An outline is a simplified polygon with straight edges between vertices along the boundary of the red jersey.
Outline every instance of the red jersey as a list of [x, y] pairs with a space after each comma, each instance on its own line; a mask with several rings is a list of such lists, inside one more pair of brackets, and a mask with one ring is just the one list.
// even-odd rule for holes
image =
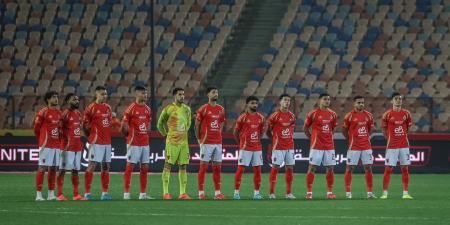
[[337, 125], [337, 114], [333, 111], [331, 109], [327, 109], [323, 110], [318, 108], [310, 112], [307, 116], [305, 123], [304, 128], [311, 127], [310, 148], [318, 150], [334, 150], [333, 133]]
[[406, 110], [402, 109], [398, 112], [391, 109], [384, 113], [382, 120], [382, 128], [387, 130], [388, 139], [387, 142], [387, 148], [390, 149], [405, 148], [409, 147], [409, 142], [407, 137], [407, 133], [409, 129], [413, 123], [410, 112]]
[[34, 124], [34, 132], [38, 140], [39, 147], [46, 148], [53, 148], [60, 149], [61, 145], [60, 137], [61, 121], [61, 113], [59, 109], [50, 108], [48, 107], [44, 107], [37, 113]]
[[236, 122], [235, 127], [235, 131], [239, 132], [240, 141], [239, 145], [241, 150], [254, 151], [262, 151], [261, 139], [264, 129], [264, 117], [260, 113], [256, 113], [252, 114], [247, 112], [240, 115]]
[[111, 138], [110, 127], [112, 116], [111, 108], [108, 104], [104, 103], [99, 104], [94, 102], [93, 101], [86, 109], [84, 113], [84, 124], [87, 124], [90, 130], [88, 138], [88, 143], [92, 144], [109, 145], [111, 144]]
[[344, 128], [348, 129], [349, 149], [352, 150], [367, 150], [371, 149], [370, 137], [370, 133], [374, 126], [373, 115], [369, 112], [364, 110], [360, 112], [353, 110], [345, 115], [343, 127]]
[[127, 123], [129, 128], [127, 140], [127, 144], [134, 146], [149, 146], [149, 133], [148, 135], [150, 120], [151, 122], [151, 111], [149, 107], [145, 104], [138, 104], [134, 102], [125, 110], [123, 118], [123, 123]]
[[295, 126], [295, 116], [291, 111], [285, 112], [280, 111], [282, 110], [278, 110], [270, 115], [268, 122], [268, 126], [272, 131], [272, 144], [273, 150], [294, 150], [293, 133]]
[[200, 133], [199, 138], [201, 144], [222, 144], [222, 126], [225, 121], [225, 110], [221, 105], [217, 105], [213, 106], [209, 104], [205, 104], [199, 108], [196, 113], [196, 120], [200, 122]]
[[80, 152], [83, 148], [81, 137], [81, 113], [77, 110], [73, 110], [65, 109], [62, 113], [62, 149], [69, 151]]

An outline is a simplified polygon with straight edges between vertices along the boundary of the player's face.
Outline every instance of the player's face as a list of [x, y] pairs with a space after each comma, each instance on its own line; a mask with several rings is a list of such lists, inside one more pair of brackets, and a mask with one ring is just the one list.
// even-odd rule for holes
[[329, 107], [331, 102], [330, 96], [325, 96], [321, 98], [319, 102], [320, 106], [325, 107]]
[[212, 101], [217, 101], [219, 96], [219, 93], [217, 89], [215, 89], [211, 90], [208, 94], [208, 98]]
[[290, 106], [291, 102], [291, 98], [287, 97], [283, 97], [280, 101], [281, 108], [286, 109], [288, 109]]
[[105, 90], [99, 90], [97, 91], [96, 92], [96, 99], [101, 103], [102, 103], [106, 102], [107, 96], [107, 91]]
[[181, 90], [177, 92], [175, 96], [175, 99], [176, 103], [180, 103], [180, 104], [184, 102], [185, 95], [183, 90]]
[[256, 112], [258, 105], [258, 101], [254, 100], [253, 100], [249, 102], [248, 105], [249, 109], [253, 112]]
[[402, 105], [403, 97], [401, 96], [396, 96], [391, 100], [391, 104], [392, 103], [394, 107], [401, 107]]
[[136, 97], [139, 102], [145, 102], [148, 98], [148, 94], [147, 90], [143, 90], [145, 91], [136, 91]]
[[51, 106], [58, 106], [58, 104], [59, 100], [58, 95], [54, 95], [49, 99], [48, 100], [48, 104]]
[[358, 99], [357, 98], [354, 102], [354, 106], [356, 110], [361, 111], [364, 109], [364, 99], [362, 98]]
[[69, 102], [70, 107], [73, 109], [78, 109], [79, 107], [79, 97], [77, 96], [72, 96]]

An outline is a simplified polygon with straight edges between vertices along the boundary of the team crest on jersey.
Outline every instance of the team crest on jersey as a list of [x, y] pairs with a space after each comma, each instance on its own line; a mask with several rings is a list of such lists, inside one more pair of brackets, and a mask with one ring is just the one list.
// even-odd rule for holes
[[322, 119], [322, 115], [321, 117], [319, 114], [318, 119]]
[[101, 112], [99, 111], [98, 109], [96, 112], [97, 114]]
[[73, 121], [73, 117], [70, 117], [70, 121]]
[[210, 112], [209, 110], [207, 114], [212, 114], [211, 110]]
[[53, 118], [52, 117], [52, 115], [49, 115], [49, 119]]

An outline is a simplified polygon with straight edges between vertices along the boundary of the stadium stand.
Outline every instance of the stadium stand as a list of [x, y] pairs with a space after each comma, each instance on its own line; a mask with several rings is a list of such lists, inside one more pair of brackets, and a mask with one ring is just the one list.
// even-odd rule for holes
[[[250, 95], [262, 96], [263, 102], [259, 109], [266, 115], [275, 109], [278, 96], [282, 93], [287, 93], [295, 97], [295, 112], [297, 116], [297, 130], [300, 130], [307, 113], [314, 107], [319, 93], [328, 92], [333, 98], [332, 108], [342, 117], [352, 108], [351, 96], [362, 95], [367, 97], [366, 104], [368, 110], [373, 112], [379, 130], [382, 113], [390, 105], [386, 97], [397, 90], [406, 97], [405, 107], [411, 111], [415, 124], [412, 128], [412, 132], [448, 132], [450, 125], [449, 117], [450, 109], [448, 105], [450, 90], [449, 58], [450, 44], [449, 24], [450, 8], [450, 1], [430, 0], [417, 1], [403, 0], [366, 0], [356, 1], [346, 0], [342, 1], [334, 0], [292, 0], [267, 50], [243, 92], [243, 97], [234, 104], [233, 111], [228, 116], [229, 121], [234, 121], [244, 105], [243, 99]], [[226, 128], [231, 129], [231, 122]]]
[[[34, 118], [34, 112], [43, 104], [39, 97], [48, 90], [54, 90], [63, 94], [74, 92], [82, 96], [82, 104], [92, 100], [92, 90], [98, 85], [105, 85], [111, 96], [109, 103], [120, 116], [125, 106], [132, 100], [130, 90], [135, 84], [148, 85], [150, 77], [149, 61], [150, 53], [150, 21], [148, 14], [150, 7], [150, 1], [138, 0], [100, 0], [96, 1], [84, 0], [55, 0], [13, 1], [5, 0], [0, 3], [1, 16], [0, 31], [2, 35], [0, 42], [1, 53], [0, 66], [0, 128], [30, 128]], [[236, 23], [245, 4], [246, 0], [157, 0], [155, 8], [155, 55], [157, 96], [159, 108], [171, 101], [166, 99], [173, 86], [185, 87], [188, 102], [198, 91]]]

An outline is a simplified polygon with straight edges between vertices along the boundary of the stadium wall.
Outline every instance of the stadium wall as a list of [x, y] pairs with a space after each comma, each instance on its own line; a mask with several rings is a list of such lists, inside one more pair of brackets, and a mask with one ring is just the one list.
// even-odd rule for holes
[[[412, 165], [410, 171], [413, 173], [450, 173], [450, 134], [413, 134], [409, 136], [411, 147], [411, 157]], [[0, 139], [0, 171], [9, 171], [13, 172], [22, 171], [35, 171], [37, 167], [38, 155], [39, 151], [36, 138], [29, 136], [2, 136]], [[309, 141], [303, 134], [295, 133], [295, 157], [296, 163], [295, 168], [295, 172], [300, 173], [305, 173], [308, 165], [309, 145]], [[238, 148], [231, 134], [225, 134], [223, 141], [223, 172], [235, 172], [237, 161], [237, 155]], [[151, 139], [151, 151], [150, 172], [161, 172], [163, 168], [165, 140], [156, 133], [153, 133]], [[114, 137], [113, 142], [112, 171], [120, 172], [125, 170], [126, 156], [125, 140], [123, 137]], [[386, 142], [381, 134], [373, 134], [371, 139], [374, 152], [374, 171], [379, 174], [383, 171], [385, 147]], [[335, 135], [336, 159], [337, 161], [336, 172], [340, 173], [344, 172], [346, 159], [347, 143], [341, 134]], [[197, 172], [199, 163], [199, 148], [197, 144], [191, 144], [191, 162], [188, 168], [189, 172]], [[263, 140], [264, 161], [263, 172], [270, 172], [270, 167], [266, 158], [266, 150], [269, 144], [269, 140], [265, 137]], [[87, 165], [87, 145], [85, 144], [82, 163], [83, 171]], [[195, 139], [191, 138], [189, 143], [197, 143]], [[362, 168], [358, 168], [357, 172], [362, 172]]]

